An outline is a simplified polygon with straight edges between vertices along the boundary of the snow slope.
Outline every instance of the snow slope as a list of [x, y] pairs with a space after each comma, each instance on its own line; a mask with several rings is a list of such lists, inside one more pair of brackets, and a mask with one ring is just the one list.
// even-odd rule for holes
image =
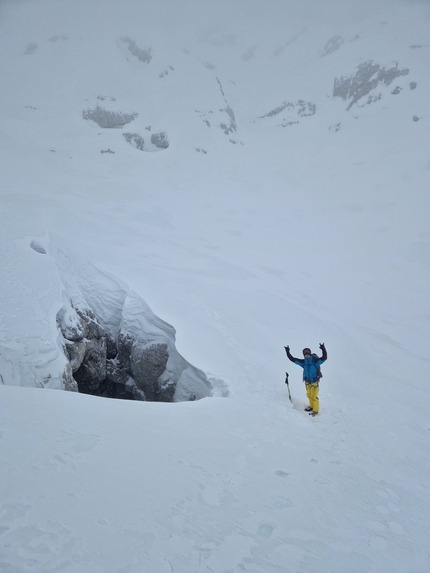
[[[428, 94], [430, 12], [428, 2], [259, 2], [255, 1], [47, 2], [2, 2], [1, 7], [1, 182], [1, 288], [0, 375], [9, 385], [33, 385], [30, 374], [38, 369], [42, 379], [54, 380], [64, 366], [55, 318], [63, 302], [64, 284], [49, 247], [55, 240], [142, 297], [159, 317], [176, 328], [176, 348], [191, 363], [228, 388], [230, 396], [174, 405], [126, 402], [48, 390], [1, 385], [2, 517], [1, 571], [145, 572], [383, 571], [419, 573], [429, 571], [429, 456], [428, 372], [430, 235], [428, 229], [430, 172]], [[306, 400], [298, 369], [286, 361], [283, 345], [289, 343], [294, 354], [325, 341], [329, 358], [323, 369], [320, 418], [310, 419], [301, 411]], [[348, 108], [353, 98], [333, 97], [334, 80], [353, 78], [366, 65], [394, 71], [392, 81], [374, 82], [376, 73], [359, 85], [364, 95]], [[87, 117], [117, 120], [120, 114], [130, 122], [118, 128], [103, 128]], [[294, 408], [288, 403], [283, 379], [289, 369]], [[150, 137], [165, 132], [169, 148], [157, 147]]]
[[[378, 440], [377, 425], [369, 421], [375, 437], [363, 432], [358, 416], [348, 417], [335, 411], [311, 422], [302, 412], [291, 410], [281, 401], [262, 406], [259, 400], [204, 399], [195, 403], [161, 404], [141, 403], [110, 400], [50, 390], [25, 389], [3, 386], [2, 393], [3, 456], [7, 461], [3, 481], [7, 494], [3, 505], [2, 571], [120, 572], [159, 571], [339, 571], [427, 571], [428, 498], [424, 487], [428, 468], [424, 459], [414, 459], [414, 447], [407, 443], [411, 430], [399, 432], [397, 441], [386, 426], [387, 437]], [[425, 451], [424, 438], [428, 440], [427, 428], [422, 428], [421, 451]]]

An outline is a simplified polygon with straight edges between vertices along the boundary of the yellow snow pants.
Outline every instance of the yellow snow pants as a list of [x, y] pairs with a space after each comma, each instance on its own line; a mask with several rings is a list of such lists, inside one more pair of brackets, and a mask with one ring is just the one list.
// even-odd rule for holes
[[307, 383], [308, 382], [305, 383], [306, 387], [306, 392], [309, 403], [313, 411], [318, 413], [319, 409], [319, 400], [318, 396], [319, 390], [319, 382]]

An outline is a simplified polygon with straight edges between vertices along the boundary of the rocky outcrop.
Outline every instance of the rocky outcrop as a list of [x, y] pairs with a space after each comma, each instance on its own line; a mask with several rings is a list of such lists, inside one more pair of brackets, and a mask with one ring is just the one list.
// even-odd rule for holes
[[288, 112], [292, 113], [301, 117], [306, 117], [310, 116], [315, 115], [316, 111], [316, 104], [300, 99], [295, 102], [291, 102], [285, 101], [280, 105], [262, 116], [258, 117], [258, 119], [263, 119], [272, 117], [280, 114], [284, 112]]
[[339, 49], [345, 41], [343, 37], [339, 35], [335, 35], [327, 41], [321, 53], [321, 57], [324, 57], [333, 53]]
[[168, 359], [169, 357], [167, 344], [155, 344], [151, 345], [146, 348], [142, 348], [140, 344], [133, 344], [130, 363], [132, 375], [136, 383], [137, 388], [144, 392], [148, 401], [159, 401], [172, 402], [175, 387], [172, 381], [162, 382], [162, 375], [166, 369]]
[[116, 353], [115, 344], [111, 337], [104, 331], [94, 313], [89, 309], [76, 309], [71, 305], [73, 312], [66, 313], [68, 320], [64, 320], [66, 311], [64, 307], [57, 315], [57, 323], [60, 327], [64, 341], [64, 348], [66, 356], [69, 360], [70, 370], [80, 392], [87, 393], [97, 393], [98, 388], [106, 379], [106, 367], [108, 356]]
[[[397, 77], [404, 76], [410, 73], [407, 68], [401, 69], [397, 65], [388, 69], [370, 60], [359, 65], [356, 74], [346, 77], [336, 78], [334, 82], [333, 97], [340, 97], [345, 100], [351, 100], [347, 108], [347, 111], [362, 98], [369, 94], [381, 84], [387, 86], [391, 84]], [[376, 100], [371, 96], [367, 103], [370, 103]]]
[[101, 272], [85, 259], [72, 252], [62, 244], [57, 246], [51, 237], [50, 254], [55, 260], [63, 288], [63, 306], [57, 314], [57, 324], [67, 366], [63, 375], [63, 385], [69, 389], [78, 388], [79, 392], [107, 397], [154, 401], [174, 402], [198, 399], [211, 395], [213, 388], [204, 373], [187, 362], [176, 350], [174, 328], [155, 315], [143, 299], [120, 281]]
[[159, 132], [151, 135], [151, 143], [160, 149], [166, 149], [169, 147], [169, 143], [167, 133], [163, 132]]
[[[174, 342], [174, 329], [169, 325], [154, 315], [145, 302], [134, 293], [126, 293], [116, 284], [107, 291], [107, 286], [97, 277], [87, 295], [98, 312], [89, 307], [82, 292], [76, 298], [76, 302], [65, 296], [63, 308], [57, 313], [57, 325], [60, 331], [67, 364], [63, 374], [64, 389], [105, 397], [163, 402], [193, 400], [211, 395], [212, 387], [203, 372], [193, 367], [178, 354]], [[95, 295], [94, 285], [98, 278], [100, 293]], [[107, 300], [113, 307], [102, 309]], [[98, 271], [88, 268], [88, 274]], [[100, 297], [104, 297], [103, 301], [96, 300]]]
[[138, 47], [134, 40], [128, 37], [124, 37], [120, 39], [123, 43], [127, 45], [128, 49], [132, 55], [136, 57], [140, 62], [144, 63], [149, 64], [152, 58], [152, 47], [146, 48], [142, 48]]
[[145, 150], [144, 149], [144, 140], [142, 136], [140, 135], [141, 134], [128, 132], [123, 134], [123, 136], [128, 143], [137, 149], [141, 151]]
[[72, 371], [74, 374], [80, 367], [84, 359], [86, 350], [86, 346], [85, 342], [73, 341], [67, 341], [65, 346], [66, 354], [69, 360]]
[[82, 114], [83, 119], [93, 121], [98, 124], [102, 128], [121, 128], [135, 119], [139, 115], [136, 113], [126, 113], [111, 111], [105, 109], [98, 105], [95, 107], [97, 108], [84, 110]]
[[62, 379], [63, 385], [65, 390], [68, 391], [78, 392], [79, 390], [78, 385], [76, 381], [73, 376], [71, 364], [67, 362], [65, 368], [63, 372]]
[[106, 380], [106, 370], [107, 352], [106, 337], [98, 339], [85, 340], [85, 353], [81, 365], [74, 373], [74, 377], [78, 384], [79, 391], [85, 393], [92, 393], [97, 390], [101, 383]]
[[168, 136], [166, 132], [158, 132], [151, 135], [150, 139], [151, 145], [157, 148], [156, 150], [150, 145], [145, 146], [145, 141], [143, 137], [138, 133], [127, 132], [123, 134], [124, 139], [133, 147], [139, 150], [149, 152], [149, 151], [166, 150], [169, 146], [169, 141]]
[[229, 134], [237, 131], [237, 127], [235, 115], [231, 107], [227, 105], [226, 107], [219, 110], [220, 112], [228, 114], [227, 115], [228, 119], [228, 123], [222, 122], [220, 123], [220, 127], [224, 132], [226, 135], [230, 135]]
[[[82, 393], [119, 398], [158, 401], [172, 401], [172, 393], [161, 393], [156, 382], [163, 372], [167, 361], [167, 356], [160, 356], [158, 345], [151, 347], [145, 352], [139, 352], [135, 345], [132, 337], [121, 336], [118, 345], [103, 328], [92, 310], [75, 308], [70, 304], [75, 314], [74, 320], [70, 321], [72, 313], [68, 308], [68, 322], [64, 321], [65, 308], [59, 313], [58, 321], [64, 340], [65, 353], [69, 361], [63, 378], [67, 390], [77, 390]], [[136, 377], [138, 385], [134, 382]]]
[[268, 120], [275, 118], [275, 125], [282, 127], [288, 127], [299, 123], [297, 116], [303, 118], [310, 117], [316, 114], [316, 104], [302, 99], [293, 102], [287, 101], [283, 101], [280, 105], [263, 115], [258, 117], [257, 120]]

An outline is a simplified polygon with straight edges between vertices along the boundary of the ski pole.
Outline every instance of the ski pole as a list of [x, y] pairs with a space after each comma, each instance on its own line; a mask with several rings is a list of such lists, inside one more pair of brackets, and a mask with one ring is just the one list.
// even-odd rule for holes
[[289, 399], [292, 404], [291, 392], [290, 394], [289, 380], [289, 376], [288, 372], [286, 372], [286, 376], [285, 383], [287, 386]]

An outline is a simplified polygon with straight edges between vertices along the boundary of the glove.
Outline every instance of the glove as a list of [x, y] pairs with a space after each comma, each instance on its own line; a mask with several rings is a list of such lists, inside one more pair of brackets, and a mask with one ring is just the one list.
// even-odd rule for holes
[[290, 351], [290, 347], [287, 345], [288, 346], [284, 346], [285, 349], [288, 353]]
[[320, 343], [319, 346], [319, 347], [321, 350], [325, 349], [325, 347], [324, 343]]

